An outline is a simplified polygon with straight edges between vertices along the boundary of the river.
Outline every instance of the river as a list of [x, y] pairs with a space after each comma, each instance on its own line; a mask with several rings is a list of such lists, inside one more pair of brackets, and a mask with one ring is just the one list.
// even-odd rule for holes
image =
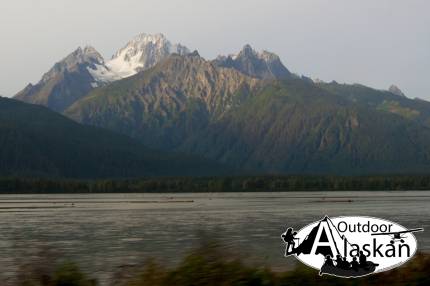
[[[76, 261], [84, 269], [103, 282], [122, 267], [139, 264], [148, 257], [154, 257], [169, 265], [177, 263], [202, 237], [209, 236], [217, 238], [228, 248], [240, 254], [247, 262], [282, 269], [292, 264], [292, 258], [283, 258], [283, 244], [279, 236], [289, 225], [298, 229], [326, 215], [332, 216], [359, 215], [372, 216], [391, 220], [409, 228], [422, 227], [429, 230], [430, 220], [430, 191], [408, 191], [374, 192], [299, 192], [277, 193], [219, 193], [151, 194], [84, 194], [62, 195], [0, 195], [0, 265], [4, 276], [13, 276], [17, 266], [38, 256], [43, 253]], [[416, 234], [420, 250], [430, 252], [430, 232], [426, 231]]]

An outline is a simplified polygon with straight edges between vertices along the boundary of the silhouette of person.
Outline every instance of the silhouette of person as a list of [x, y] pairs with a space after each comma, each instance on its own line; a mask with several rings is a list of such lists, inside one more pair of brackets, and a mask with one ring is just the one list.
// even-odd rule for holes
[[356, 271], [358, 271], [360, 265], [359, 264], [357, 260], [357, 258], [358, 257], [354, 256], [352, 261], [351, 264], [351, 268]]
[[337, 268], [338, 267], [340, 266], [342, 262], [341, 261], [341, 257], [338, 253], [336, 256], [336, 260], [335, 260]]
[[[282, 235], [282, 237], [285, 243], [287, 243], [286, 249], [285, 251], [285, 255], [291, 254], [294, 249], [295, 243], [294, 238], [297, 233], [298, 232], [293, 232], [293, 230], [292, 228], [288, 228], [286, 232]], [[291, 245], [291, 252], [289, 251], [290, 247]]]
[[334, 267], [334, 265], [332, 257], [329, 255], [326, 256], [325, 264], [328, 266]]
[[363, 251], [360, 251], [359, 254], [359, 263], [360, 267], [365, 268], [367, 267], [367, 258], [364, 254]]
[[336, 255], [336, 267], [338, 268], [342, 268], [343, 263], [342, 258], [340, 254]]
[[343, 257], [342, 264], [342, 268], [347, 270], [350, 269], [350, 262], [347, 261], [346, 257]]

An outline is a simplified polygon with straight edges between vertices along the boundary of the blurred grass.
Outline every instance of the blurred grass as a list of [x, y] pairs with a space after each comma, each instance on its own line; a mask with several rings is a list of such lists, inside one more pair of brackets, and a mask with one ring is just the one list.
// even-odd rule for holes
[[43, 270], [37, 266], [31, 270], [21, 270], [18, 280], [17, 284], [23, 286], [93, 286], [97, 285], [97, 280], [89, 278], [81, 271], [77, 265], [71, 262], [64, 262], [59, 265], [52, 271], [46, 269]]
[[[430, 285], [430, 254], [418, 253], [414, 258], [405, 265], [394, 270], [357, 279], [345, 279], [328, 276], [319, 276], [317, 271], [299, 263], [293, 270], [282, 272], [276, 272], [266, 267], [249, 266], [238, 258], [231, 255], [217, 242], [208, 241], [192, 251], [174, 268], [168, 268], [153, 259], [147, 260], [140, 269], [134, 269], [121, 281], [111, 281], [110, 285], [121, 286], [227, 286], [232, 285], [243, 286], [247, 285], [251, 286], [324, 285], [349, 285], [353, 286], [368, 285], [388, 285], [392, 286], [403, 285]], [[30, 272], [22, 273], [18, 285], [23, 286], [89, 286], [98, 285], [96, 280], [90, 278], [81, 271], [77, 265], [70, 262], [65, 262], [49, 271], [32, 273]]]

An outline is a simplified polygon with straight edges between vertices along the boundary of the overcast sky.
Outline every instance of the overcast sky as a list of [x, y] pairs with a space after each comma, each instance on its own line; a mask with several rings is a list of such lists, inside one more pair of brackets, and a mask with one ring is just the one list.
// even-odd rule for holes
[[164, 33], [171, 41], [183, 43], [191, 49], [197, 49], [203, 57], [211, 59], [220, 54], [236, 53], [247, 42], [258, 50], [265, 49], [277, 53], [291, 71], [327, 81], [333, 80], [349, 83], [359, 82], [382, 90], [395, 83], [410, 97], [418, 97], [430, 100], [429, 68], [430, 64], [430, 1], [422, 0], [127, 0], [116, 1], [95, 0], [0, 0], [0, 94], [12, 96], [30, 82], [35, 83], [56, 62], [81, 45], [91, 44], [105, 56], [109, 57], [135, 35], [141, 33]]

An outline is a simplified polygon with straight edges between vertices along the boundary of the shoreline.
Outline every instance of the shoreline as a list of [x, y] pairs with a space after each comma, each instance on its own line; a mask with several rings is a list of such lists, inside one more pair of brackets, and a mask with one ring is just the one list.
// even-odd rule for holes
[[379, 192], [416, 191], [430, 191], [430, 175], [400, 175], [347, 177], [339, 176], [278, 176], [268, 175], [266, 176], [195, 177], [161, 177], [126, 179], [85, 179], [46, 178], [0, 177], [0, 194], [84, 194], [101, 193], [105, 194], [114, 193], [218, 193], [271, 192], [275, 193], [306, 192], [362, 192], [366, 191]]

